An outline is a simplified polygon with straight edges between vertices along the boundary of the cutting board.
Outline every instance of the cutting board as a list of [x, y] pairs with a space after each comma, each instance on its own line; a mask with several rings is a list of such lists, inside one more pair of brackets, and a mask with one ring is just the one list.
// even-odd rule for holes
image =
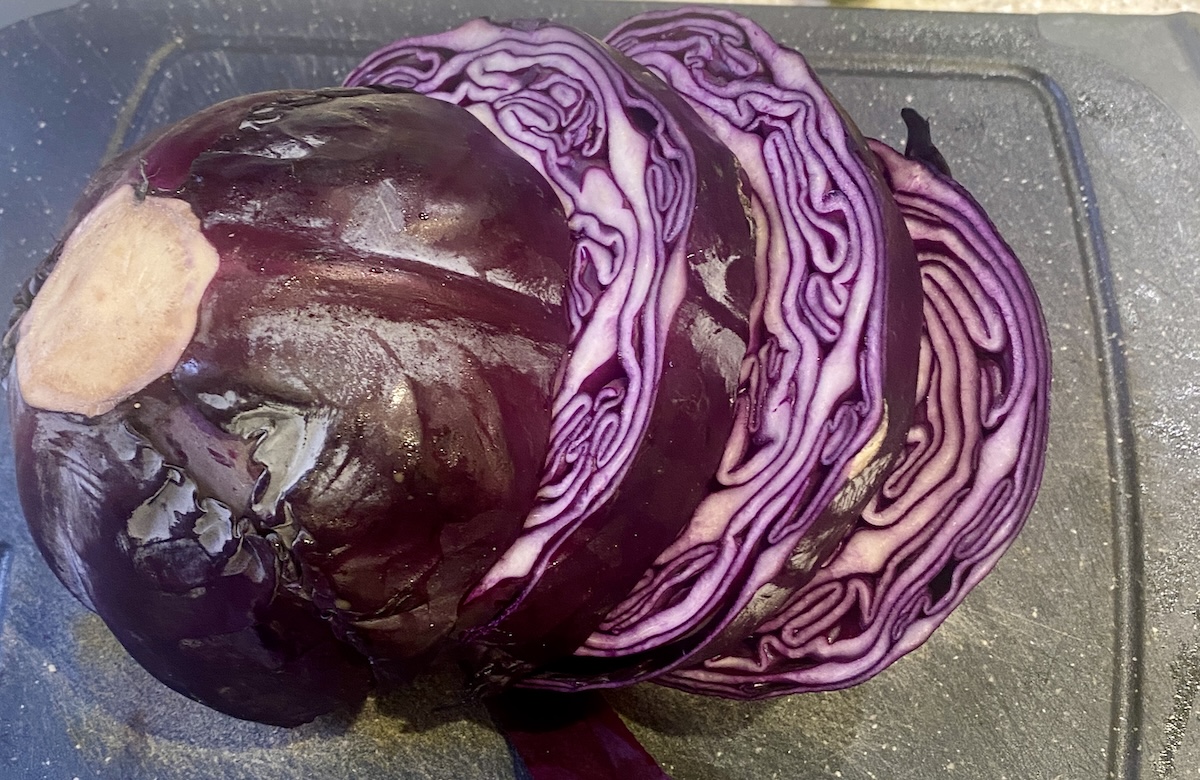
[[[874, 679], [850, 690], [751, 703], [706, 699], [648, 685], [612, 693], [611, 702], [676, 780], [761, 780], [767, 778], [1200, 778], [1200, 253], [1200, 21], [1190, 16], [1133, 19], [965, 15], [745, 5], [738, 8], [805, 55], [866, 134], [902, 145], [901, 107], [912, 106], [930, 118], [936, 143], [1024, 261], [1045, 306], [1053, 349], [1052, 423], [1045, 482], [1029, 525], [997, 568], [928, 643]], [[58, 238], [68, 208], [99, 161], [147, 131], [229, 96], [273, 87], [335, 85], [362, 56], [391, 39], [441, 30], [474, 16], [551, 18], [602, 35], [620, 19], [648, 6], [619, 2], [385, 2], [320, 0], [170, 3], [102, 0], [0, 28], [0, 291], [12, 291]], [[511, 778], [514, 762], [480, 708], [445, 704], [432, 682], [401, 698], [370, 702], [362, 712], [284, 731], [217, 715], [159, 685], [127, 657], [101, 623], [72, 599], [43, 565], [24, 526], [13, 485], [11, 448], [0, 450], [0, 778], [247, 778]]]

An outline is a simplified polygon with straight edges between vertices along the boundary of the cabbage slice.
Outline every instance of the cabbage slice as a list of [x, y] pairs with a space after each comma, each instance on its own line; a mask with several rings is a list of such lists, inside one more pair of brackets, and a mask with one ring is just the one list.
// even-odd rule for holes
[[993, 567], [1015, 539], [1032, 508], [1043, 471], [1048, 425], [1050, 350], [1038, 298], [1022, 266], [976, 201], [959, 185], [924, 162], [908, 159], [881, 143], [872, 141], [916, 245], [924, 293], [925, 325], [921, 343], [919, 401], [903, 460], [873, 499], [834, 558], [734, 650], [659, 678], [658, 682], [696, 692], [750, 698], [847, 687], [866, 680], [924, 642]]

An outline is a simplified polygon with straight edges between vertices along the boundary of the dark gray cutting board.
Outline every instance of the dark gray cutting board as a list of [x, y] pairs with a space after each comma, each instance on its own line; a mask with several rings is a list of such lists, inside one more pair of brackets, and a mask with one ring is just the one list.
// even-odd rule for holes
[[[932, 119], [936, 139], [959, 177], [978, 196], [1028, 267], [1045, 306], [1054, 348], [1053, 420], [1045, 486], [1028, 527], [995, 572], [925, 646], [873, 680], [852, 690], [751, 704], [703, 699], [649, 686], [617, 693], [611, 699], [646, 745], [679, 780], [799, 778], [1200, 778], [1200, 230], [1200, 20], [1185, 16], [1152, 19], [980, 16], [741, 6], [781, 39], [805, 52], [867, 134], [902, 143], [899, 108], [912, 104]], [[67, 9], [0, 30], [0, 290], [11, 290], [56, 239], [69, 205], [103, 156], [139, 134], [227, 96], [271, 87], [333, 85], [365, 52], [393, 38], [443, 29], [475, 15], [552, 17], [599, 34], [640, 6], [624, 3], [379, 2], [322, 0], [170, 3], [134, 0]], [[427, 709], [437, 692], [370, 706], [354, 721], [325, 720], [290, 732], [220, 717], [160, 686], [127, 659], [100, 622], [72, 601], [41, 562], [22, 523], [7, 446], [0, 452], [0, 620], [0, 778], [511, 778], [506, 748], [477, 709]]]

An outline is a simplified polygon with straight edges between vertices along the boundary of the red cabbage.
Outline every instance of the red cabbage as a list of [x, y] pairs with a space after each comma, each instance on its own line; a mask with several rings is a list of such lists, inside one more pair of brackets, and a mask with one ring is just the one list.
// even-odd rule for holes
[[180, 692], [234, 716], [292, 726], [446, 664], [460, 670], [536, 777], [664, 776], [593, 690], [649, 680], [699, 693], [745, 699], [843, 687], [865, 680], [923, 642], [1008, 548], [1031, 509], [1044, 465], [1050, 355], [1037, 298], [1018, 261], [975, 200], [951, 179], [922, 119], [910, 111], [907, 157], [862, 136], [802, 59], [747, 19], [725, 10], [677, 9], [640, 14], [600, 41], [549, 21], [473, 22], [446, 33], [393, 43], [367, 58], [339, 89], [277, 91], [225, 101], [143, 140], [97, 173], [71, 216], [64, 239], [30, 281], [5, 342], [19, 491], [33, 536], [58, 577], [154, 675]]

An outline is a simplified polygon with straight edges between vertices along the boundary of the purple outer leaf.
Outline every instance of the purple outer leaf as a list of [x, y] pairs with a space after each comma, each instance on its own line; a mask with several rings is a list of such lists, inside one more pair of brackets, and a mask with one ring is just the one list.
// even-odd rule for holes
[[619, 716], [597, 692], [563, 694], [513, 689], [488, 700], [487, 707], [494, 723], [507, 740], [511, 749], [521, 760], [525, 774], [518, 771], [518, 777], [532, 780], [671, 780], [656, 761], [637, 740]]
[[920, 397], [905, 456], [834, 558], [778, 612], [768, 618], [735, 650], [659, 678], [658, 682], [695, 692], [746, 698], [840, 688], [864, 681], [925, 641], [1010, 546], [1032, 508], [1043, 470], [1048, 420], [1050, 349], [1037, 296], [1020, 263], [979, 206], [963, 188], [925, 163], [907, 159], [881, 143], [872, 141], [916, 245], [924, 289], [925, 327], [921, 346]]

